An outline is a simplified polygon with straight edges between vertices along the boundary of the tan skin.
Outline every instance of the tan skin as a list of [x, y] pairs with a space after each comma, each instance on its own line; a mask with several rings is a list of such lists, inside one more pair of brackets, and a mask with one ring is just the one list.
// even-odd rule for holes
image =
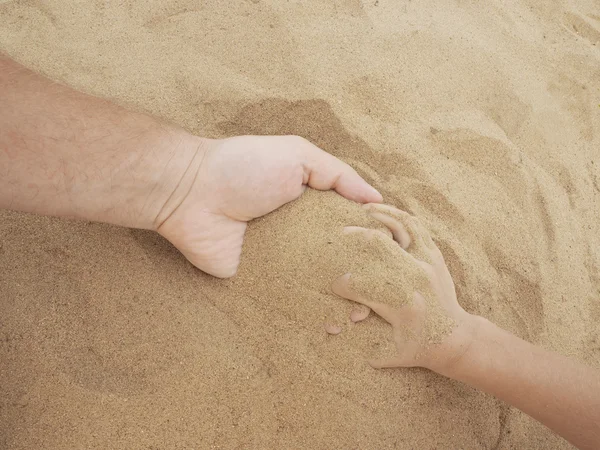
[[[104, 222], [154, 230], [166, 237], [198, 268], [217, 277], [232, 277], [238, 268], [247, 221], [270, 212], [300, 196], [307, 186], [322, 190], [333, 189], [350, 200], [365, 203], [382, 201], [381, 195], [366, 183], [352, 168], [298, 136], [246, 136], [217, 140], [194, 136], [180, 128], [78, 92], [45, 79], [0, 54], [0, 208]], [[417, 342], [406, 342], [400, 328], [408, 325], [418, 337], [428, 310], [417, 292], [411, 306], [395, 310], [372, 299], [358, 297], [347, 289], [348, 274], [335, 282], [333, 289], [340, 295], [370, 307], [393, 325], [398, 351], [396, 359], [370, 362], [376, 367], [425, 367], [490, 393], [528, 413], [581, 448], [596, 448], [600, 438], [600, 378], [597, 371], [527, 343], [483, 319], [466, 313], [457, 302], [454, 285], [442, 256], [424, 228], [407, 214], [383, 206], [369, 205], [370, 213], [391, 229], [395, 240], [428, 275], [441, 306], [458, 325], [441, 345], [424, 348]]]
[[[577, 361], [543, 349], [524, 341], [483, 318], [469, 314], [458, 303], [453, 281], [442, 255], [425, 228], [413, 216], [386, 205], [367, 205], [368, 213], [389, 228], [395, 240], [427, 274], [440, 307], [456, 324], [454, 330], [438, 345], [423, 345], [419, 339], [406, 340], [406, 335], [421, 336], [428, 311], [421, 293], [416, 293], [409, 305], [397, 309], [373, 299], [361, 297], [349, 289], [350, 274], [346, 274], [333, 282], [332, 289], [336, 294], [368, 307], [391, 324], [398, 353], [395, 358], [381, 361], [369, 361], [373, 367], [423, 367], [491, 394], [530, 415], [581, 449], [597, 449], [600, 445], [600, 371], [586, 366]], [[367, 238], [374, 230], [363, 229]], [[412, 333], [402, 332], [407, 326]]]

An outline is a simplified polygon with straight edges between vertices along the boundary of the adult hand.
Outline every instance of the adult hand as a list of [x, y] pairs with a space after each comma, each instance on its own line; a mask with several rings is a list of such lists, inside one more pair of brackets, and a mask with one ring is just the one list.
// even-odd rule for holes
[[124, 226], [157, 230], [173, 243], [197, 267], [220, 278], [234, 275], [239, 264], [246, 222], [263, 215], [300, 196], [306, 185], [319, 189], [334, 189], [347, 198], [360, 202], [381, 202], [381, 195], [360, 178], [352, 168], [301, 138], [293, 136], [248, 136], [214, 140], [197, 137], [178, 127], [162, 123], [153, 117], [128, 110], [45, 79], [6, 57], [0, 55], [0, 96], [4, 105], [0, 110], [0, 207], [42, 214], [106, 222]]
[[156, 229], [179, 249], [193, 265], [212, 275], [224, 278], [235, 274], [239, 265], [244, 235], [248, 221], [266, 214], [299, 197], [307, 186], [321, 190], [335, 189], [338, 193], [351, 200], [362, 203], [383, 201], [381, 195], [361, 178], [351, 167], [298, 136], [242, 136], [219, 140], [199, 139], [197, 153], [178, 186], [157, 217]]

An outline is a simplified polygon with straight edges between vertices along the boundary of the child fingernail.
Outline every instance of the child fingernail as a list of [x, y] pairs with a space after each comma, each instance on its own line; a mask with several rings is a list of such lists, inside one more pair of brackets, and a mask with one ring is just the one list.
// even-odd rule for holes
[[341, 333], [342, 329], [340, 326], [331, 324], [330, 323], [326, 323], [324, 326], [326, 332], [331, 335], [337, 335]]

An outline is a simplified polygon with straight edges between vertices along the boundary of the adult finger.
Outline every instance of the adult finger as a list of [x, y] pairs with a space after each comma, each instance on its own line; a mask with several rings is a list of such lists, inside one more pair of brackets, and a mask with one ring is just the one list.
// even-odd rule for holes
[[346, 198], [361, 203], [379, 203], [383, 201], [383, 198], [379, 192], [365, 181], [352, 167], [330, 154], [322, 150], [305, 140], [301, 146], [301, 153], [303, 162], [304, 176], [303, 183], [315, 189], [322, 190], [328, 190], [332, 189]]

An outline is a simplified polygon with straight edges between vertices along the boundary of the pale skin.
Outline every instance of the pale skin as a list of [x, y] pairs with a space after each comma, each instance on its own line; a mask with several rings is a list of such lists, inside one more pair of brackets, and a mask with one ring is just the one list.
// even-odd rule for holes
[[[600, 379], [598, 372], [569, 359], [528, 344], [482, 318], [467, 314], [458, 304], [452, 280], [442, 256], [426, 231], [404, 213], [375, 206], [383, 198], [349, 166], [298, 136], [246, 136], [215, 140], [194, 136], [180, 128], [78, 92], [45, 79], [0, 54], [0, 207], [28, 212], [102, 222], [157, 231], [174, 244], [194, 266], [217, 277], [232, 277], [238, 268], [247, 222], [270, 212], [299, 197], [307, 186], [323, 190], [334, 189], [346, 198], [369, 205], [371, 215], [390, 228], [397, 243], [409, 253], [423, 255], [426, 261], [414, 259], [427, 273], [441, 306], [458, 324], [450, 336], [439, 345], [425, 348], [417, 341], [406, 342], [400, 328], [407, 325], [418, 336], [427, 311], [418, 292], [411, 306], [396, 311], [372, 299], [359, 298], [347, 289], [348, 274], [335, 282], [333, 288], [337, 294], [368, 306], [392, 324], [398, 350], [396, 359], [371, 362], [374, 367], [401, 367], [422, 366], [482, 389], [525, 411], [581, 448], [593, 448], [600, 439]], [[359, 311], [353, 320], [364, 318], [365, 314]], [[371, 231], [352, 229], [369, 235]]]
[[333, 189], [348, 199], [362, 203], [383, 201], [381, 195], [358, 175], [351, 167], [298, 136], [244, 136], [225, 139], [209, 139], [195, 136], [176, 126], [167, 124], [147, 115], [132, 112], [101, 99], [83, 94], [48, 80], [0, 54], [0, 207], [35, 213], [103, 222], [157, 231], [174, 244], [190, 262], [205, 272], [221, 278], [233, 276], [238, 268], [247, 222], [270, 212], [300, 196], [307, 186], [322, 190]]
[[[399, 246], [412, 256], [412, 260], [426, 272], [440, 307], [456, 324], [452, 332], [438, 345], [424, 344], [425, 340], [406, 336], [421, 337], [428, 311], [422, 296], [417, 291], [407, 306], [397, 309], [373, 299], [361, 297], [349, 289], [350, 274], [345, 274], [333, 283], [332, 290], [340, 296], [366, 306], [391, 324], [398, 355], [391, 359], [368, 361], [374, 368], [411, 367], [423, 367], [491, 394], [530, 415], [579, 448], [584, 449], [598, 449], [600, 444], [600, 371], [586, 366], [577, 361], [531, 344], [500, 328], [484, 318], [467, 313], [458, 303], [453, 281], [442, 255], [425, 228], [413, 216], [386, 205], [366, 205], [368, 213], [388, 227]], [[362, 232], [368, 240], [377, 231], [354, 227], [346, 232]], [[423, 255], [426, 261], [416, 258], [416, 254]], [[392, 239], [382, 232], [381, 238]]]

